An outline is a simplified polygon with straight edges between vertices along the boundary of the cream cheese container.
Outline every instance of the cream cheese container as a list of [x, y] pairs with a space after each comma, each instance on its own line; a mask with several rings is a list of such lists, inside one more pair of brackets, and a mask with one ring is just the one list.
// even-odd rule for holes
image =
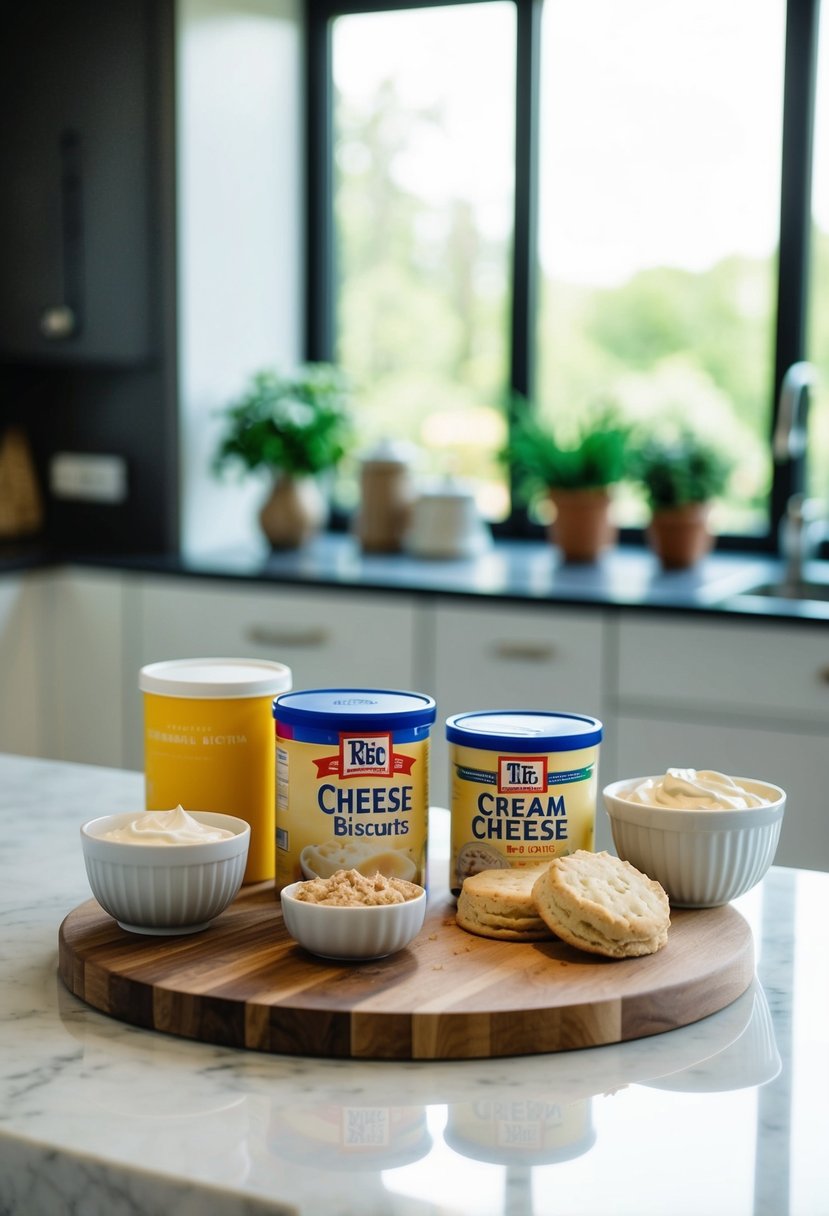
[[436, 715], [435, 700], [422, 693], [379, 689], [333, 688], [298, 691], [280, 695], [272, 702], [276, 742], [276, 892], [301, 879], [330, 876], [339, 869], [355, 869], [370, 876], [376, 872], [426, 885], [426, 853], [428, 828], [430, 731]]
[[219, 812], [243, 818], [252, 828], [244, 882], [266, 881], [274, 878], [275, 767], [271, 712], [273, 696], [292, 687], [292, 670], [281, 663], [264, 660], [229, 658], [194, 658], [153, 663], [140, 668], [138, 684], [144, 701], [144, 746], [145, 798], [147, 810], [163, 810], [180, 804], [189, 810]]
[[580, 1157], [592, 1147], [596, 1139], [592, 1116], [592, 1105], [590, 1097], [564, 1103], [551, 1098], [516, 1098], [510, 1101], [483, 1098], [473, 1103], [454, 1103], [449, 1106], [444, 1138], [448, 1146], [464, 1156], [477, 1160], [503, 1165], [527, 1166], [558, 1163]]
[[575, 851], [594, 848], [599, 746], [602, 738], [602, 723], [594, 717], [579, 714], [539, 711], [499, 710], [464, 712], [446, 719], [446, 737], [450, 747], [451, 785], [451, 835], [450, 888], [458, 896], [464, 879], [484, 869], [532, 866]]

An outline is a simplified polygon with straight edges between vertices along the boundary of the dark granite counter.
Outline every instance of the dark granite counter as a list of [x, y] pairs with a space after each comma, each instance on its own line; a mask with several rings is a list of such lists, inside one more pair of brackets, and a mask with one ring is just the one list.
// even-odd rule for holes
[[12, 541], [0, 542], [0, 575], [7, 574], [48, 567], [57, 564], [60, 560], [47, 548], [34, 542]]
[[[226, 580], [246, 584], [261, 584], [477, 598], [507, 602], [545, 602], [584, 607], [687, 612], [806, 622], [829, 621], [829, 601], [774, 598], [746, 593], [750, 588], [782, 578], [783, 562], [765, 555], [715, 552], [690, 571], [664, 572], [648, 549], [622, 545], [608, 552], [596, 564], [565, 564], [553, 546], [537, 541], [498, 541], [480, 557], [460, 560], [427, 560], [401, 555], [364, 555], [353, 538], [340, 534], [324, 534], [299, 551], [275, 553], [263, 548], [194, 554], [89, 555], [82, 552], [63, 555], [60, 563], [150, 574]], [[829, 586], [829, 562], [810, 563], [808, 576]], [[0, 554], [0, 572], [26, 568], [23, 558], [8, 566]], [[30, 567], [43, 565], [47, 558], [33, 552]]]
[[829, 561], [810, 562], [805, 573], [814, 583], [825, 585], [827, 599], [792, 599], [751, 593], [752, 588], [782, 579], [783, 562], [768, 555], [716, 551], [690, 571], [665, 572], [647, 548], [619, 545], [594, 564], [565, 564], [554, 547], [542, 541], [496, 541], [488, 552], [473, 558], [428, 560], [400, 554], [378, 555], [362, 553], [354, 538], [343, 534], [324, 534], [299, 551], [275, 552], [258, 547], [193, 554], [98, 554], [83, 551], [56, 553], [33, 543], [0, 546], [0, 575], [67, 565], [186, 577], [219, 579], [249, 584], [272, 584], [476, 598], [512, 602], [547, 602], [582, 606], [735, 615], [754, 618], [811, 621], [829, 621]]

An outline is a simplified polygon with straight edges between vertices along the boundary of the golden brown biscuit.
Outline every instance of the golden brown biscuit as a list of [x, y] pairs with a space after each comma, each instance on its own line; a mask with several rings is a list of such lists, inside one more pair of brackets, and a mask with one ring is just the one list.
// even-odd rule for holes
[[552, 935], [536, 909], [533, 899], [533, 887], [543, 867], [484, 870], [465, 879], [458, 899], [456, 919], [460, 927], [477, 935], [501, 940], [524, 941], [548, 940]]
[[670, 919], [669, 900], [661, 885], [639, 871], [629, 863], [605, 852], [597, 853], [580, 850], [551, 862], [536, 880], [533, 889], [533, 900], [539, 915], [552, 932], [566, 942], [582, 950], [612, 958], [636, 957], [653, 953], [666, 944]]

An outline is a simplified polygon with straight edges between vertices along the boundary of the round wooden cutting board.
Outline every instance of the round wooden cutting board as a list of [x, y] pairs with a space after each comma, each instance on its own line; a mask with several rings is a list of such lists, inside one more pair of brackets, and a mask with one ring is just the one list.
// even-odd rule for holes
[[557, 941], [529, 944], [500, 942], [472, 936], [455, 925], [455, 902], [447, 892], [432, 894], [423, 931], [408, 948], [388, 958], [368, 963], [337, 964], [310, 956], [287, 935], [272, 883], [248, 887], [205, 932], [183, 937], [149, 937], [124, 932], [93, 899], [68, 914], [59, 932], [59, 973], [71, 992], [98, 1010], [130, 1024], [212, 1043], [281, 1054], [392, 1060], [481, 1058], [552, 1052], [621, 1042], [664, 1032], [698, 1020], [727, 1006], [746, 990], [754, 975], [753, 939], [748, 925], [736, 909], [673, 910], [668, 944], [654, 956], [616, 961], [588, 955]]

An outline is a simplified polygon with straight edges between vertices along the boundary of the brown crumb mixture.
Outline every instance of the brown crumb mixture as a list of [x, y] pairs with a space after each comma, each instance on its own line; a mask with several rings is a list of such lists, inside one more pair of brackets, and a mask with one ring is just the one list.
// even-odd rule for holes
[[373, 877], [367, 877], [355, 869], [338, 871], [328, 878], [316, 878], [299, 884], [294, 896], [299, 901], [336, 906], [371, 906], [401, 903], [415, 898], [421, 894], [422, 888], [415, 884], [398, 878], [388, 877], [376, 872]]

